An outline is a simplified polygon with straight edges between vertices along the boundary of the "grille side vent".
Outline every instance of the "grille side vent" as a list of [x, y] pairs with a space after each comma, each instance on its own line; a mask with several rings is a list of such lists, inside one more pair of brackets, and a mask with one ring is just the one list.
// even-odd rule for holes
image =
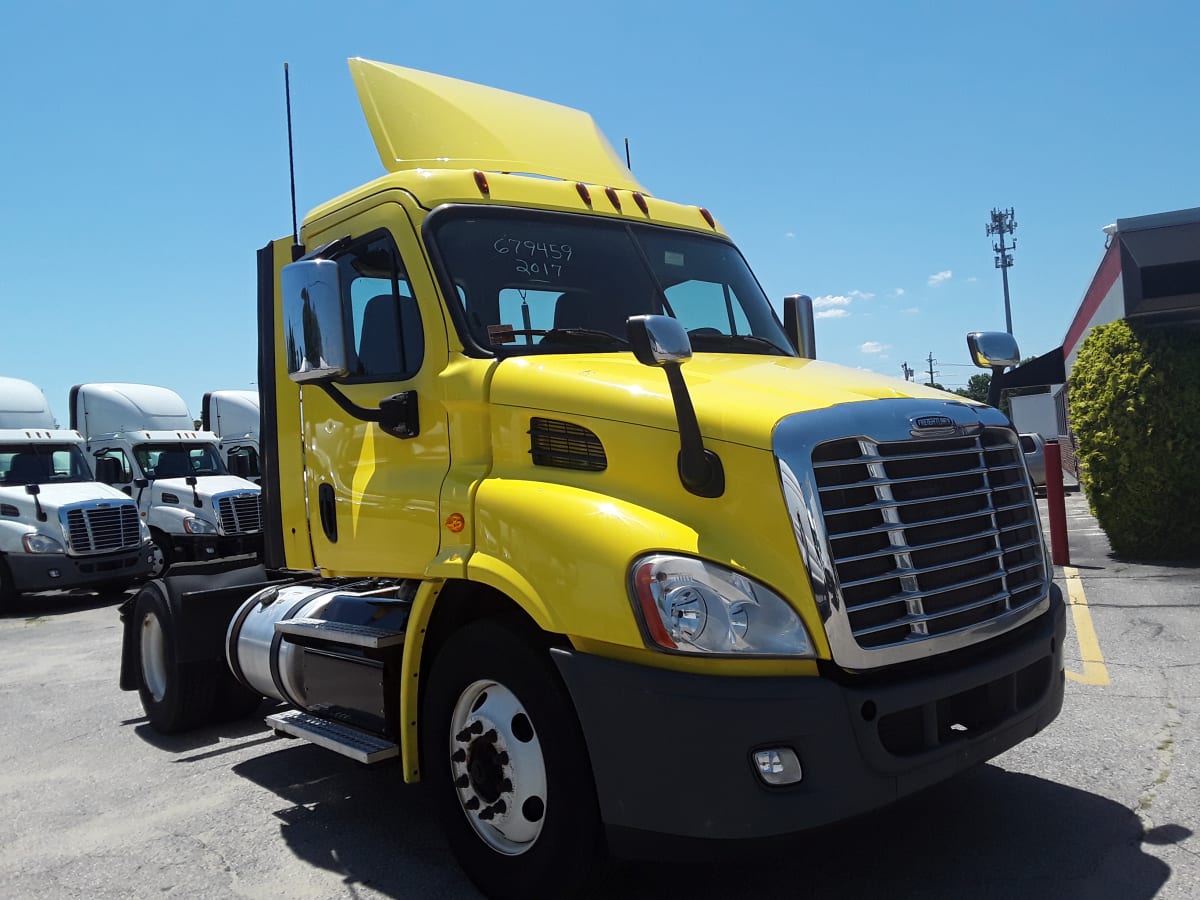
[[0, 507], [0, 515], [15, 517], [21, 515], [18, 507], [8, 504], [2, 504]]
[[590, 471], [604, 471], [607, 466], [606, 453], [598, 436], [588, 429], [570, 422], [534, 417], [530, 421], [531, 456], [535, 465]]

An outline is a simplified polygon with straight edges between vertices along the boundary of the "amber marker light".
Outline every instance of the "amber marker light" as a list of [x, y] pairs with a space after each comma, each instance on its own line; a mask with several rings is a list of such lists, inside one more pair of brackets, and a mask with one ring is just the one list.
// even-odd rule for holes
[[636, 569], [634, 575], [635, 592], [642, 611], [643, 619], [650, 636], [654, 643], [665, 649], [677, 649], [678, 645], [670, 636], [662, 621], [653, 592], [653, 564], [643, 564]]
[[615, 189], [611, 187], [605, 187], [605, 193], [612, 205], [617, 211], [621, 211], [621, 204], [620, 199]]
[[484, 197], [490, 197], [490, 189], [488, 181], [485, 174], [479, 170], [474, 170], [473, 175], [478, 188]]
[[705, 208], [699, 208], [699, 212], [706, 222], [711, 228], [716, 228], [714, 216]]
[[445, 519], [445, 527], [451, 532], [457, 534], [463, 531], [465, 527], [465, 517], [460, 513], [453, 513]]
[[635, 191], [632, 196], [636, 204], [643, 214], [649, 216], [649, 211], [647, 202], [645, 196], [640, 192]]
[[583, 202], [590, 208], [592, 204], [589, 188], [583, 182], [576, 182], [576, 189]]

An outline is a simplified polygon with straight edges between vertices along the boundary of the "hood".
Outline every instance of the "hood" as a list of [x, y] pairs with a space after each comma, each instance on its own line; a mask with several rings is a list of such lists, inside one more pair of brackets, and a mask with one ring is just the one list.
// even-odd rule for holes
[[[120, 501], [133, 502], [128, 495], [117, 489], [101, 482], [90, 481], [86, 482], [51, 483], [40, 485], [39, 501], [44, 511], [57, 510], [76, 503], [99, 501], [104, 502]], [[14, 505], [23, 510], [27, 507], [31, 510], [35, 507], [33, 497], [26, 492], [24, 486], [10, 486], [0, 487], [0, 498], [4, 503]]]
[[[699, 353], [683, 365], [683, 372], [704, 437], [770, 450], [773, 426], [789, 414], [849, 403], [888, 398], [927, 398], [972, 403], [964, 398], [920, 385], [825, 362], [787, 357]], [[498, 365], [492, 381], [491, 397], [494, 404], [637, 423], [673, 431], [677, 430], [674, 408], [664, 371], [638, 363], [631, 354], [544, 355], [507, 358]]]
[[[214, 475], [197, 477], [196, 492], [203, 498], [211, 498], [219, 495], [233, 493], [259, 493], [261, 487], [237, 476], [225, 475]], [[156, 491], [166, 491], [190, 498], [192, 494], [192, 488], [184, 478], [162, 478], [151, 482]]]
[[348, 61], [361, 104], [384, 168], [390, 172], [415, 169], [470, 169], [540, 175], [634, 190], [643, 190], [589, 114], [572, 108], [478, 84], [355, 57]]

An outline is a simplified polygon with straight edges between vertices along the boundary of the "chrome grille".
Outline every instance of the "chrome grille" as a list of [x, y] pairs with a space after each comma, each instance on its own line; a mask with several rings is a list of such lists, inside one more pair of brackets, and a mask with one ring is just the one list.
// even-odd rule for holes
[[136, 548], [140, 543], [138, 507], [131, 503], [122, 504], [91, 507], [77, 507], [66, 510], [65, 523], [71, 549], [74, 554], [89, 554]]
[[813, 467], [834, 564], [853, 636], [861, 648], [872, 648], [948, 633], [985, 622], [1039, 600], [1047, 586], [1038, 515], [1028, 485], [1016, 435], [1005, 429], [987, 429], [975, 435], [935, 440], [877, 443], [859, 438], [823, 443], [813, 451]]
[[774, 447], [791, 523], [835, 662], [849, 669], [866, 669], [922, 658], [965, 647], [1011, 630], [1043, 612], [1049, 601], [1049, 575], [1036, 504], [1028, 481], [1018, 439], [1002, 414], [991, 408], [952, 401], [896, 399], [842, 405], [787, 417], [775, 428]]
[[261, 531], [261, 493], [240, 494], [218, 497], [218, 509], [222, 531], [227, 534], [247, 533]]

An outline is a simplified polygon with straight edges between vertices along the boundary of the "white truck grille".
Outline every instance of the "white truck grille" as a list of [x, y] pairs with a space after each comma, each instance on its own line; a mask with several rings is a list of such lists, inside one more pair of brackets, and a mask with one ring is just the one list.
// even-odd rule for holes
[[79, 507], [66, 510], [66, 526], [72, 552], [77, 555], [116, 551], [137, 548], [140, 542], [138, 507], [131, 503], [98, 507]]

